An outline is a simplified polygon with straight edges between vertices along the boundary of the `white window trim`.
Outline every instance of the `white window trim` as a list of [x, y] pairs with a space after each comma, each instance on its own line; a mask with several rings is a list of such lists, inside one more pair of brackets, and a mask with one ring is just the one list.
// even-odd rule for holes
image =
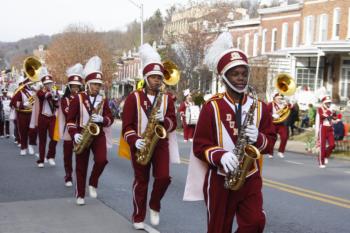
[[261, 54], [265, 54], [266, 52], [266, 41], [267, 29], [263, 29], [262, 34], [262, 43], [261, 50]]
[[324, 18], [322, 17], [325, 17], [326, 21], [325, 25], [326, 35], [325, 41], [326, 40], [328, 39], [328, 15], [326, 14], [321, 14], [320, 16], [319, 25], [318, 32], [319, 30], [318, 35], [318, 40], [319, 42], [324, 41], [322, 38], [322, 33], [323, 25], [322, 25]]
[[283, 49], [287, 47], [288, 47], [288, 24], [289, 23], [285, 22], [282, 24], [282, 28], [281, 32], [282, 30], [281, 43], [281, 49]]
[[254, 57], [257, 56], [258, 50], [257, 52], [258, 48], [258, 33], [254, 33], [253, 40], [253, 55]]
[[332, 35], [332, 39], [335, 40], [339, 40], [339, 35], [337, 36], [335, 35], [336, 31], [336, 15], [335, 13], [338, 9], [339, 11], [339, 25], [341, 21], [340, 19], [341, 15], [340, 8], [338, 7], [336, 8], [334, 8], [333, 11], [333, 22]]
[[237, 48], [240, 49], [242, 48], [240, 48], [241, 46], [241, 37], [238, 37], [237, 40]]
[[292, 47], [294, 47], [294, 48], [298, 46], [299, 45], [300, 37], [300, 21], [295, 21], [293, 24], [293, 36]]
[[[343, 65], [344, 60], [350, 60], [350, 57], [342, 57], [341, 60], [340, 70], [339, 75], [340, 75], [339, 78], [339, 83], [338, 87], [340, 98], [343, 99], [344, 97], [348, 97], [347, 96], [343, 96], [341, 95], [341, 91], [343, 87], [342, 86], [343, 70], [344, 66], [346, 68], [350, 68], [349, 66], [345, 65]], [[347, 90], [347, 92], [350, 92], [350, 90]]]
[[275, 47], [275, 43], [274, 43], [276, 39], [276, 43], [277, 42], [277, 38], [275, 38], [275, 31], [277, 36], [277, 28], [273, 28], [271, 34], [271, 52], [273, 52], [277, 49]]
[[247, 56], [249, 56], [249, 33], [246, 33], [245, 36], [245, 44], [244, 51]]
[[347, 39], [349, 39], [350, 37], [350, 6], [348, 9], [348, 20], [347, 29], [348, 27], [347, 34]]
[[[305, 34], [305, 42], [304, 40], [305, 45], [311, 45], [313, 43], [314, 39], [314, 17], [313, 15], [309, 15], [305, 17], [305, 26], [304, 30]], [[310, 26], [310, 30], [308, 29]]]

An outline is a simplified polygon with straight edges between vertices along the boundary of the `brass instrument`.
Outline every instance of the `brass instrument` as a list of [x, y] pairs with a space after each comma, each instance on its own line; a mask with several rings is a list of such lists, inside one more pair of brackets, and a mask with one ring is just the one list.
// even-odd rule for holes
[[[275, 81], [275, 86], [280, 94], [287, 96], [289, 96], [294, 95], [294, 94], [296, 90], [296, 85], [294, 80], [289, 74], [283, 73], [281, 73], [276, 76]], [[280, 109], [277, 113], [280, 117], [277, 119], [273, 119], [273, 123], [278, 124], [283, 122], [288, 119], [288, 118], [290, 114], [290, 108], [287, 106], [283, 107], [285, 108]]]
[[179, 82], [180, 78], [180, 72], [176, 64], [173, 62], [169, 60], [168, 60], [164, 62], [163, 61], [164, 70], [165, 70], [164, 74], [164, 78], [163, 82], [167, 85], [168, 85], [172, 86], [177, 84]]
[[24, 71], [27, 76], [33, 83], [36, 82], [40, 81], [39, 78], [40, 71], [42, 67], [42, 64], [39, 59], [33, 56], [29, 56], [31, 57], [26, 58], [23, 65]]
[[255, 160], [259, 159], [261, 155], [259, 150], [254, 146], [248, 143], [248, 138], [245, 132], [245, 128], [249, 125], [254, 124], [254, 118], [255, 110], [258, 104], [257, 100], [257, 96], [255, 90], [250, 86], [248, 86], [248, 91], [252, 94], [253, 102], [250, 107], [247, 113], [243, 123], [242, 122], [241, 130], [237, 138], [237, 142], [235, 147], [233, 153], [238, 156], [239, 166], [233, 171], [228, 173], [225, 177], [224, 188], [232, 190], [239, 190], [243, 185], [250, 168]]
[[155, 147], [159, 140], [159, 139], [163, 139], [167, 137], [167, 133], [165, 129], [162, 125], [161, 126], [155, 117], [157, 113], [161, 106], [162, 99], [164, 94], [163, 92], [163, 88], [161, 88], [156, 98], [156, 102], [153, 108], [149, 117], [147, 125], [145, 130], [142, 134], [141, 137], [145, 140], [146, 144], [141, 150], [137, 150], [136, 154], [135, 154], [137, 162], [142, 165], [147, 165], [152, 157]]
[[[80, 154], [90, 146], [94, 138], [95, 137], [100, 134], [100, 129], [99, 125], [93, 122], [92, 123], [92, 118], [91, 115], [88, 121], [84, 127], [81, 133], [82, 135], [82, 139], [80, 143], [75, 145], [73, 151], [78, 155]], [[91, 113], [101, 114], [103, 109], [103, 105], [105, 100], [104, 99], [98, 104], [97, 108]]]

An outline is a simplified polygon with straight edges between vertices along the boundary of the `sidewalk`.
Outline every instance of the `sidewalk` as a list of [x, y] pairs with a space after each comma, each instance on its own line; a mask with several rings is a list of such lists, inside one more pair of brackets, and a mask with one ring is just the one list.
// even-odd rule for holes
[[59, 199], [52, 199], [29, 201], [22, 201], [6, 203], [0, 203], [0, 232], [3, 233], [128, 233], [139, 232], [132, 229], [131, 224], [124, 218], [98, 200], [96, 199], [87, 199], [88, 204], [84, 206], [76, 206], [74, 198], [63, 198]]

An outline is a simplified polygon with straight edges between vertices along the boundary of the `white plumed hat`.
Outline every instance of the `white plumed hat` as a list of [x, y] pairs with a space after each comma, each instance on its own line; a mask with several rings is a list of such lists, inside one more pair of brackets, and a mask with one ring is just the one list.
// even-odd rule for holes
[[98, 83], [103, 84], [102, 77], [102, 62], [101, 58], [97, 56], [92, 56], [86, 64], [84, 68], [84, 71], [85, 83]]
[[162, 63], [161, 62], [161, 58], [156, 49], [151, 46], [147, 43], [140, 46], [139, 51], [140, 56], [143, 66], [143, 76], [146, 80], [147, 82], [147, 77], [151, 75], [159, 75], [163, 77], [164, 77], [164, 68]]
[[53, 83], [52, 76], [49, 72], [47, 68], [48, 67], [43, 67], [40, 69], [39, 78], [43, 84]]
[[73, 84], [82, 85], [83, 77], [83, 73], [84, 69], [82, 64], [78, 63], [73, 66], [69, 67], [66, 71], [66, 74], [68, 78], [68, 84]]

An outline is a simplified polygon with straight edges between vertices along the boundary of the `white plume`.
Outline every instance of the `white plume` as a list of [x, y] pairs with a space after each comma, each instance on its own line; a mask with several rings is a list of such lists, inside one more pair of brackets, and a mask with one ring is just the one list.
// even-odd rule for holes
[[92, 56], [85, 65], [84, 70], [84, 76], [86, 77], [90, 74], [94, 73], [98, 73], [102, 74], [102, 62], [101, 58], [97, 56]]
[[209, 68], [215, 71], [216, 71], [216, 66], [220, 55], [230, 48], [233, 48], [233, 40], [232, 36], [230, 32], [222, 32], [217, 38], [211, 45], [206, 52], [204, 62]]
[[48, 67], [43, 67], [40, 69], [39, 78], [40, 80], [45, 77], [48, 76], [50, 76], [50, 74], [47, 68]]
[[84, 69], [82, 64], [78, 63], [70, 67], [66, 70], [66, 73], [67, 77], [76, 76], [83, 77], [83, 69]]
[[161, 58], [157, 51], [150, 45], [147, 43], [140, 46], [139, 51], [140, 58], [142, 62], [143, 66], [144, 67], [149, 64], [152, 63], [157, 63], [161, 64]]

